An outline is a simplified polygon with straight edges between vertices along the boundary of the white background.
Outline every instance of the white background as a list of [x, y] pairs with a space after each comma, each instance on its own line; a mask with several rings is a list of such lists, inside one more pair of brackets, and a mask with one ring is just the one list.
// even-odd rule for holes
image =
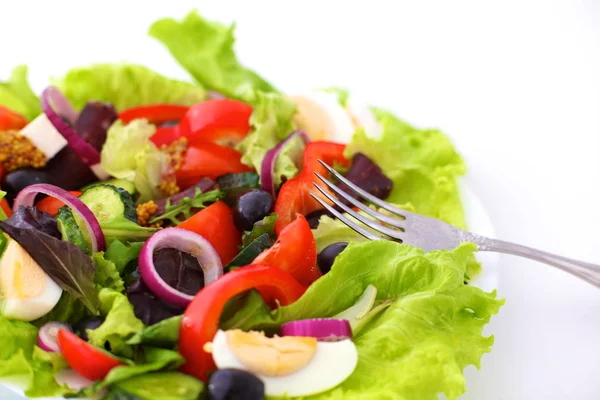
[[[0, 77], [5, 78], [16, 63], [28, 63], [35, 88], [41, 91], [49, 76], [59, 76], [71, 67], [92, 62], [123, 61], [140, 62], [171, 76], [184, 79], [188, 77], [157, 42], [145, 35], [150, 22], [164, 16], [181, 17], [194, 6], [210, 18], [238, 21], [238, 50], [242, 60], [284, 89], [298, 90], [335, 84], [348, 87], [360, 99], [390, 108], [415, 125], [440, 128], [451, 136], [471, 167], [468, 179], [489, 210], [501, 238], [600, 263], [600, 202], [598, 186], [600, 182], [600, 2], [596, 1], [406, 1], [216, 1], [210, 2], [170, 1], [33, 2], [4, 0], [0, 13]], [[512, 400], [529, 399], [599, 399], [600, 391], [600, 291], [550, 267], [506, 256], [502, 258], [499, 291], [508, 301], [489, 329], [497, 336], [493, 353], [484, 356], [482, 372], [468, 371], [468, 399]]]

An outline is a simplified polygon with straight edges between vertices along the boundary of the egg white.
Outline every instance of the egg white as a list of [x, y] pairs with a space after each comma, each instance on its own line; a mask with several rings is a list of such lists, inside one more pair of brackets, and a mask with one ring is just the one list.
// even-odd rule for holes
[[[54, 282], [16, 241], [10, 239], [0, 262], [0, 311], [4, 317], [26, 321], [31, 321], [41, 317], [50, 312], [58, 302], [62, 294], [62, 289]], [[39, 290], [33, 295], [29, 296], [25, 295], [18, 289], [19, 285], [23, 286], [40, 285]]]
[[264, 382], [266, 396], [303, 396], [317, 394], [336, 387], [351, 375], [357, 365], [358, 359], [357, 349], [351, 339], [334, 342], [317, 342], [317, 348], [314, 356], [308, 365], [302, 369], [289, 375], [276, 377], [267, 376], [253, 372], [239, 361], [228, 345], [225, 332], [220, 329], [212, 342], [212, 352], [213, 358], [218, 368], [235, 368], [250, 371]]

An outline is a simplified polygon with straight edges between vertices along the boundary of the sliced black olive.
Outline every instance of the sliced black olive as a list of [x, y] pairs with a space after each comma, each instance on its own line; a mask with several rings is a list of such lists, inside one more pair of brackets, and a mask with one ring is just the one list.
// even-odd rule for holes
[[210, 377], [208, 384], [207, 400], [261, 400], [265, 398], [265, 392], [264, 383], [254, 375], [246, 371], [235, 369], [222, 369], [214, 372]]
[[272, 212], [273, 206], [273, 198], [268, 192], [256, 189], [248, 192], [244, 194], [237, 200], [234, 212], [234, 220], [238, 229], [243, 230], [250, 231], [255, 223], [261, 220]]
[[317, 261], [319, 268], [324, 275], [329, 272], [337, 256], [348, 246], [348, 242], [338, 242], [330, 245], [326, 247], [319, 253]]

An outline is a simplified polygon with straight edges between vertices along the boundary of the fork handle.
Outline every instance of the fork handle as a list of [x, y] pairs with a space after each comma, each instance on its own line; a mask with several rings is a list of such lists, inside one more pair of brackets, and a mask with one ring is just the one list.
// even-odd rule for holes
[[548, 264], [578, 277], [600, 288], [600, 265], [580, 261], [564, 257], [547, 252], [516, 244], [500, 240], [482, 237], [475, 241], [478, 245], [480, 251], [491, 251], [520, 256]]

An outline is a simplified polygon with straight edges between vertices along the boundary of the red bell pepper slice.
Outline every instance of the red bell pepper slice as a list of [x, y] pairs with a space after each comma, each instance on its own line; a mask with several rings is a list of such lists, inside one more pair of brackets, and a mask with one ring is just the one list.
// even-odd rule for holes
[[119, 113], [119, 119], [123, 121], [126, 124], [136, 119], [146, 119], [150, 122], [156, 125], [159, 125], [166, 122], [177, 121], [181, 121], [184, 117], [189, 109], [189, 107], [180, 105], [168, 104], [157, 104], [155, 105], [151, 105], [135, 107], [127, 109]]
[[99, 380], [104, 379], [109, 372], [114, 368], [125, 364], [116, 358], [93, 346], [67, 330], [62, 329], [58, 332], [57, 339], [60, 350], [70, 367], [80, 375], [91, 380]]
[[190, 108], [181, 122], [179, 126], [180, 135], [188, 138], [188, 143], [192, 145], [210, 142], [226, 146], [232, 146], [238, 143], [249, 133], [250, 129], [249, 119], [252, 113], [252, 107], [245, 103], [236, 100], [228, 99], [212, 99], [197, 104]]
[[[338, 164], [342, 166], [349, 166], [349, 161], [344, 156], [345, 145], [333, 142], [319, 141], [308, 143], [303, 154], [303, 167], [301, 173], [294, 178], [283, 184], [277, 198], [275, 206], [275, 212], [279, 217], [275, 225], [275, 231], [279, 236], [284, 228], [295, 220], [297, 214], [305, 215], [323, 208], [315, 199], [310, 196], [311, 192], [319, 193], [314, 187], [312, 183], [316, 178], [313, 172], [317, 172], [323, 176], [327, 177], [327, 170], [317, 160], [321, 160], [330, 165]], [[330, 203], [324, 196], [320, 195], [321, 198]]]
[[238, 246], [242, 243], [241, 238], [241, 234], [234, 225], [232, 212], [229, 207], [223, 202], [219, 201], [198, 212], [177, 226], [180, 228], [195, 232], [205, 238], [215, 249], [219, 255], [223, 265], [227, 265], [239, 252]]
[[19, 114], [5, 107], [0, 106], [0, 131], [7, 130], [19, 130], [25, 127], [28, 123], [26, 118]]
[[[56, 198], [49, 196], [37, 202], [36, 207], [38, 210], [43, 211], [53, 216], [55, 216], [60, 208], [65, 205], [62, 201]], [[69, 191], [69, 193], [77, 197], [83, 193], [80, 191]]]
[[308, 286], [320, 277], [321, 273], [316, 263], [317, 259], [317, 250], [314, 236], [306, 219], [303, 215], [299, 214], [295, 221], [283, 228], [275, 244], [258, 255], [252, 263], [277, 267], [289, 273], [302, 285]]
[[180, 329], [179, 344], [179, 351], [186, 360], [186, 364], [181, 367], [182, 372], [192, 375], [206, 382], [208, 372], [216, 367], [211, 354], [204, 351], [203, 346], [208, 342], [212, 341], [218, 329], [219, 319], [226, 304], [231, 298], [248, 290], [259, 287], [268, 288], [270, 293], [274, 294], [277, 300], [283, 305], [287, 305], [297, 300], [304, 292], [305, 288], [289, 274], [278, 268], [260, 265], [250, 265], [230, 272], [202, 289], [194, 298], [184, 313]]

